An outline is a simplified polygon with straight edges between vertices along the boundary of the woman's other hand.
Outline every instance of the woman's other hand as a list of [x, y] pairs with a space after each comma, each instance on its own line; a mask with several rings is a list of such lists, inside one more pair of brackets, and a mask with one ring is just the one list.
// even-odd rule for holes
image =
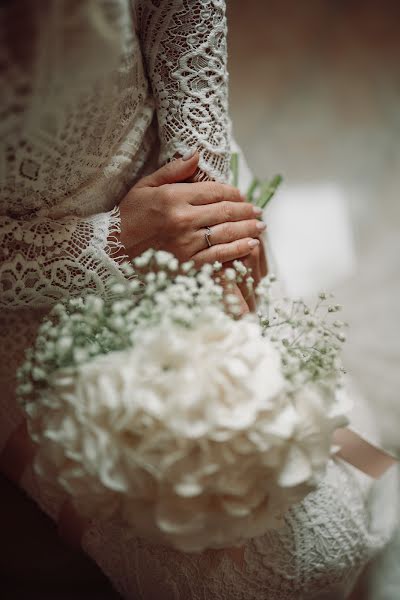
[[[260, 243], [248, 256], [243, 259], [243, 262], [248, 269], [251, 269], [251, 275], [254, 279], [253, 290], [255, 290], [262, 278], [266, 276], [268, 272], [268, 268], [265, 249], [263, 241], [261, 239]], [[256, 298], [255, 293], [248, 290], [245, 283], [239, 285], [239, 288], [251, 311], [256, 311]]]

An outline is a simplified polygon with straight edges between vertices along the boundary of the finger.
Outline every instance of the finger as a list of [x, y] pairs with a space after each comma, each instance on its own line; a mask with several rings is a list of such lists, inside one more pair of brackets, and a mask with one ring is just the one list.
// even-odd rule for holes
[[153, 173], [141, 179], [136, 185], [136, 187], [158, 187], [162, 185], [175, 183], [184, 181], [194, 174], [197, 168], [199, 160], [199, 156], [197, 152], [194, 152], [191, 156], [180, 158], [169, 162]]
[[225, 244], [219, 244], [206, 249], [199, 252], [192, 257], [197, 267], [207, 263], [213, 263], [216, 261], [223, 263], [245, 257], [250, 254], [253, 249], [260, 243], [258, 239], [245, 238], [245, 239], [235, 241]]
[[254, 280], [253, 289], [255, 289], [260, 281], [261, 277], [260, 266], [260, 247], [261, 243], [252, 250], [251, 254], [247, 256], [244, 262], [247, 267], [251, 270], [251, 275]]
[[249, 291], [244, 281], [243, 283], [238, 284], [239, 289], [248, 307], [250, 312], [255, 312], [256, 308], [256, 302], [254, 293]]
[[263, 240], [260, 240], [260, 268], [261, 278], [265, 277], [268, 273], [268, 264], [265, 247], [264, 242]]
[[[256, 219], [252, 219], [250, 220], [224, 223], [213, 226], [209, 235], [210, 242], [214, 245], [219, 244], [223, 244], [242, 239], [247, 237], [256, 238], [265, 230], [266, 226], [263, 222]], [[206, 230], [202, 228], [196, 234], [196, 243], [197, 241], [196, 251], [200, 251], [208, 246], [206, 235]]]
[[252, 253], [251, 257], [253, 264], [254, 289], [257, 287], [260, 282], [261, 278], [261, 270], [260, 266], [261, 260], [261, 255], [260, 250], [261, 242], [260, 245], [256, 248], [256, 252]]
[[262, 212], [260, 208], [246, 202], [238, 202], [223, 201], [207, 205], [194, 207], [195, 212], [193, 224], [199, 229], [203, 227], [212, 226], [223, 223], [254, 219], [254, 218], [259, 216]]
[[246, 199], [237, 188], [230, 185], [213, 182], [198, 182], [200, 183], [184, 184], [179, 185], [179, 193], [185, 194], [189, 203], [195, 206], [214, 203], [224, 201], [224, 200], [234, 202], [244, 202]]
[[[234, 294], [238, 299], [238, 305], [240, 310], [237, 316], [242, 317], [243, 315], [248, 313], [250, 309], [248, 303], [247, 303], [241, 290], [236, 283], [229, 285], [229, 290], [226, 280], [221, 279], [221, 283], [224, 288], [226, 294], [227, 293]], [[226, 305], [228, 309], [230, 305]]]
[[[241, 260], [249, 272], [245, 275], [244, 281], [240, 285], [241, 290], [249, 304], [250, 310], [255, 310], [256, 304], [256, 300], [254, 291], [256, 288], [260, 280], [259, 257], [257, 253], [259, 246], [258, 246], [252, 250], [251, 254]], [[248, 287], [248, 277], [250, 277], [254, 280], [251, 288]]]
[[[246, 282], [248, 277], [245, 277], [243, 281], [242, 281], [237, 284], [243, 297], [247, 304], [250, 311], [255, 312], [257, 304], [256, 303], [256, 298], [254, 292], [254, 288], [249, 288]], [[246, 257], [240, 260], [247, 268], [252, 268], [252, 257], [251, 255], [248, 257]], [[224, 267], [229, 267], [234, 268], [233, 262], [228, 262], [224, 264]]]

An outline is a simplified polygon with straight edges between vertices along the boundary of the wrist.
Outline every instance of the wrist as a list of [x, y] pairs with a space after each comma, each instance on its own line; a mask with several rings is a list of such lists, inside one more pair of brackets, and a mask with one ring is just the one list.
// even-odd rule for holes
[[109, 228], [107, 240], [107, 246], [110, 257], [120, 263], [124, 260], [129, 260], [130, 258], [125, 240], [127, 240], [126, 231], [126, 219], [124, 219], [121, 213], [120, 206], [116, 206], [111, 212], [111, 220], [109, 224]]
[[119, 209], [120, 217], [120, 223], [118, 235], [118, 245], [120, 249], [119, 255], [129, 261], [140, 255], [149, 248], [149, 243], [144, 239], [143, 233], [145, 229], [141, 224], [137, 223], [132, 214], [131, 206], [123, 201], [120, 205]]

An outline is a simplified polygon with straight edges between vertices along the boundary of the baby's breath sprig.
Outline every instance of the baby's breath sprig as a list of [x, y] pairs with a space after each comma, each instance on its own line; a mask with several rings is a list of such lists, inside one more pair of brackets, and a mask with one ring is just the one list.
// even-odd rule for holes
[[[108, 301], [91, 292], [81, 298], [71, 298], [55, 306], [40, 327], [34, 346], [26, 352], [26, 360], [18, 372], [18, 392], [21, 402], [43, 392], [54, 373], [62, 369], [74, 369], [100, 355], [129, 348], [140, 342], [141, 331], [146, 328], [158, 325], [166, 319], [182, 327], [193, 328], [201, 320], [229, 317], [235, 319], [240, 316], [241, 306], [236, 292], [238, 284], [245, 284], [250, 293], [255, 283], [250, 270], [241, 261], [234, 261], [232, 267], [224, 269], [219, 262], [196, 269], [193, 262], [180, 263], [168, 252], [149, 250], [123, 268], [127, 277], [109, 282]], [[258, 286], [260, 334], [268, 337], [280, 351], [284, 374], [293, 387], [310, 382], [325, 386], [330, 390], [339, 383], [341, 368], [339, 357], [341, 344], [345, 341], [345, 323], [337, 319], [331, 321], [330, 317], [339, 312], [341, 307], [333, 302], [331, 296], [325, 293], [320, 294], [315, 306], [311, 307], [302, 300], [276, 299], [271, 292], [276, 278], [270, 274]]]
[[130, 263], [124, 264], [122, 268], [127, 280], [111, 280], [108, 291], [108, 301], [90, 292], [83, 297], [69, 299], [56, 305], [40, 327], [34, 346], [27, 351], [24, 363], [18, 372], [18, 396], [29, 397], [34, 391], [39, 394], [48, 383], [51, 374], [61, 369], [73, 369], [99, 355], [122, 350], [134, 345], [139, 336], [140, 328], [156, 325], [166, 318], [184, 327], [193, 327], [200, 318], [206, 318], [210, 311], [226, 312], [235, 318], [240, 311], [237, 296], [233, 293], [233, 283], [245, 280], [247, 269], [239, 262], [234, 262], [234, 268], [224, 270], [221, 263], [208, 264], [197, 270], [192, 261], [181, 264], [172, 254], [162, 251], [148, 250]]
[[329, 317], [341, 310], [342, 306], [328, 302], [334, 298], [332, 294], [321, 292], [314, 307], [309, 306], [304, 300], [284, 298], [280, 300], [273, 299], [272, 288], [275, 278], [271, 275], [263, 280], [256, 292], [260, 299], [259, 316], [261, 326], [264, 334], [280, 347], [284, 374], [294, 387], [308, 383], [313, 383], [331, 389], [332, 385], [341, 385], [341, 375], [343, 371], [340, 359], [341, 346], [346, 340], [345, 329], [348, 323], [338, 320], [331, 321]]

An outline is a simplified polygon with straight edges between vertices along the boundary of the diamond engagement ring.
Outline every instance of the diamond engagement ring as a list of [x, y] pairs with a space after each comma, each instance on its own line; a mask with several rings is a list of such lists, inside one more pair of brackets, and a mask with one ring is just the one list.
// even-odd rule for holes
[[205, 237], [208, 247], [211, 247], [212, 245], [211, 239], [210, 239], [212, 232], [210, 227], [206, 227], [205, 230]]

